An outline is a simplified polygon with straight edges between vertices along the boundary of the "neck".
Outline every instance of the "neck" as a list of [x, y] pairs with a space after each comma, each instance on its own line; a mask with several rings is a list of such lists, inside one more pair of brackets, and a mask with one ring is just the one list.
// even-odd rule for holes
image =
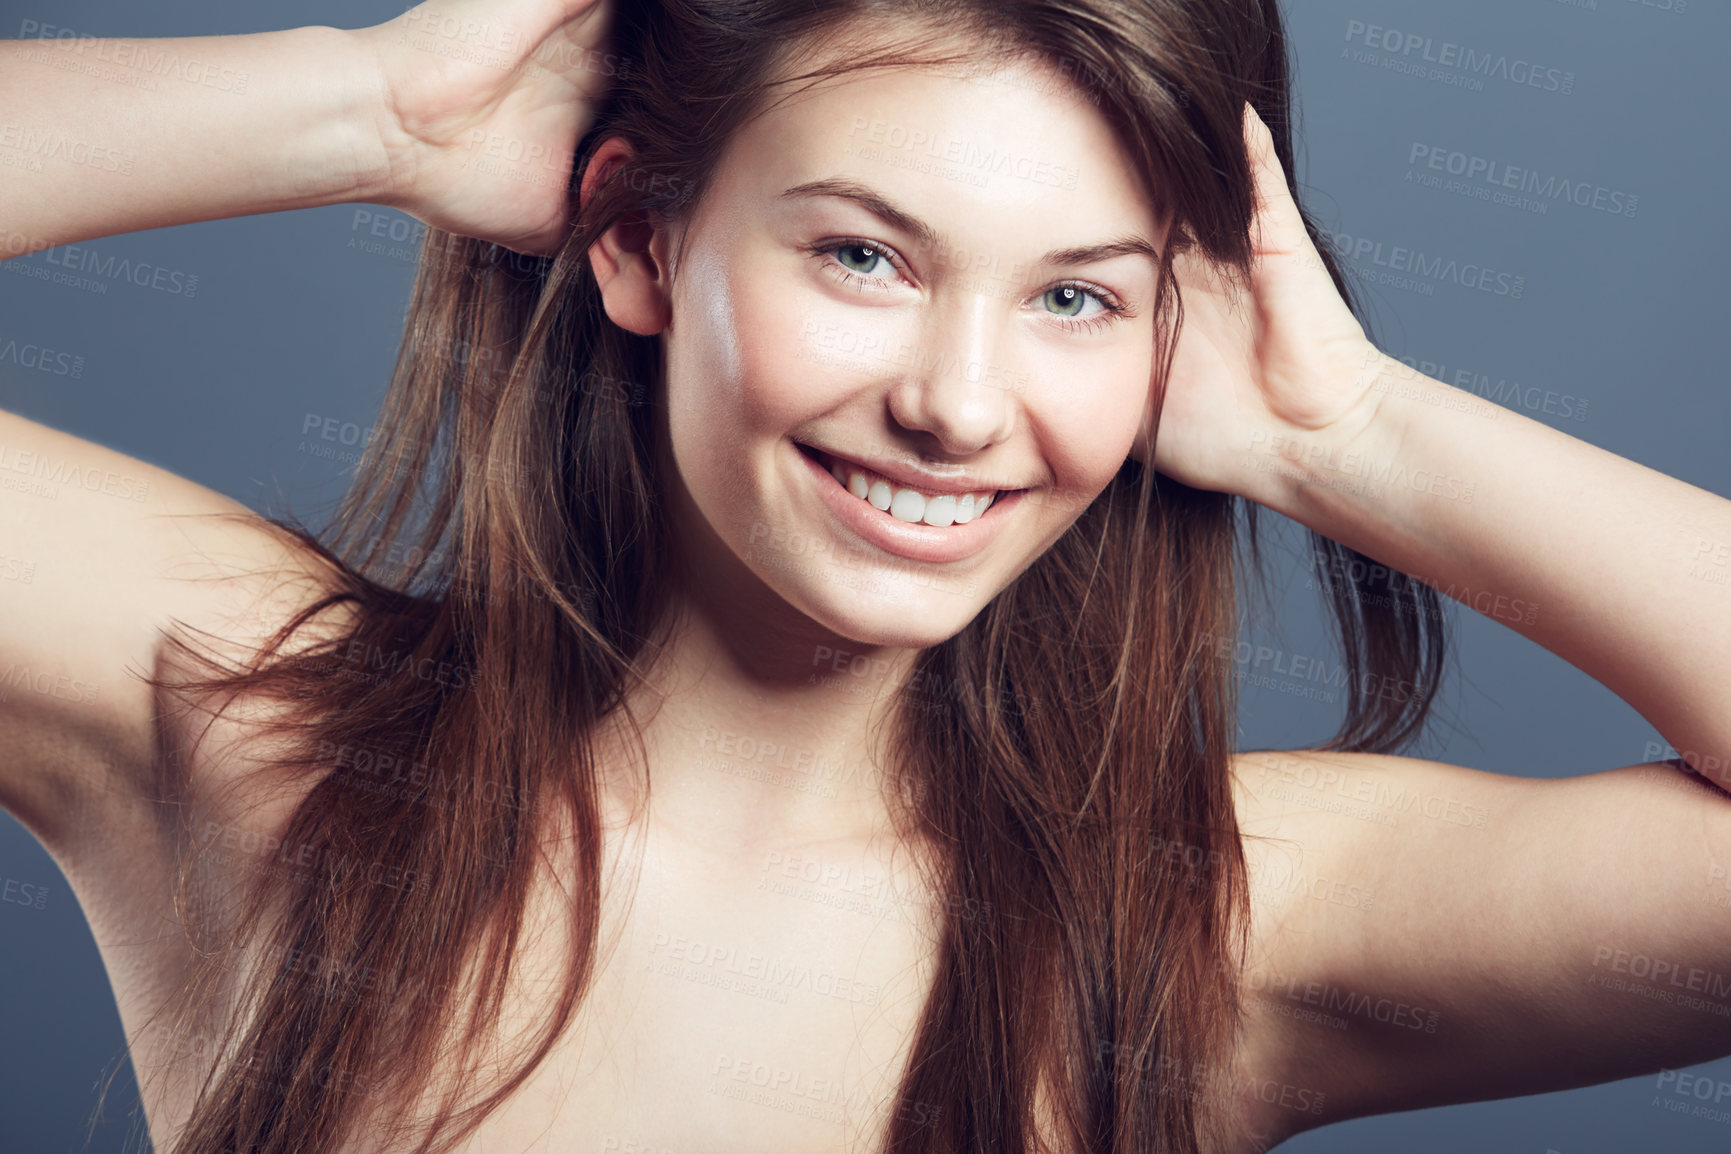
[[766, 846], [868, 841], [889, 829], [888, 778], [883, 755], [895, 689], [909, 673], [918, 651], [860, 644], [836, 635], [790, 606], [729, 554], [707, 551], [700, 572], [684, 564], [676, 568], [663, 643], [653, 652], [644, 682], [630, 696], [632, 713], [642, 724], [648, 767], [647, 791], [638, 758], [608, 760], [635, 768], [609, 777], [609, 789], [616, 800], [660, 830], [725, 851], [759, 855]]

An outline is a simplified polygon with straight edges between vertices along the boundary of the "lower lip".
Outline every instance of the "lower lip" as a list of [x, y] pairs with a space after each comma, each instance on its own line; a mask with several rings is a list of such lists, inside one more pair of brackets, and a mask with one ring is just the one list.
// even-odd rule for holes
[[958, 561], [979, 553], [993, 541], [1026, 490], [1001, 493], [983, 514], [964, 524], [941, 527], [905, 522], [855, 496], [841, 485], [824, 465], [796, 446], [795, 452], [811, 473], [826, 504], [837, 517], [859, 537], [885, 551], [910, 560], [941, 564]]

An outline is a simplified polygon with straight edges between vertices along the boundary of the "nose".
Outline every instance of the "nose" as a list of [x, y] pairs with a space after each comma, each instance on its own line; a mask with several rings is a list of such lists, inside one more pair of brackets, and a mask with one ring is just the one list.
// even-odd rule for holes
[[893, 418], [905, 428], [929, 435], [943, 456], [967, 457], [1008, 438], [1015, 425], [1015, 407], [1009, 390], [1002, 384], [1014, 376], [995, 360], [1010, 343], [1003, 330], [1010, 321], [989, 292], [953, 293], [925, 310], [912, 364], [890, 391], [888, 401]]

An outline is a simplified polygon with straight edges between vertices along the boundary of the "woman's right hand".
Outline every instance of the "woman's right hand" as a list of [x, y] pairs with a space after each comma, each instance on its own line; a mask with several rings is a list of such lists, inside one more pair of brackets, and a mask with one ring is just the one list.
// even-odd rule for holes
[[441, 229], [543, 256], [557, 250], [570, 225], [567, 216], [574, 148], [624, 61], [608, 50], [615, 0], [429, 0], [387, 23], [355, 32], [376, 58], [384, 96], [379, 132], [389, 160], [388, 189], [376, 199]]

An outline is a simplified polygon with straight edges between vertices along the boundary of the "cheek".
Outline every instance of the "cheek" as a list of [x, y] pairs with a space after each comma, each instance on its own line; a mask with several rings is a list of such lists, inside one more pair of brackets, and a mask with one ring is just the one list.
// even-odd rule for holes
[[781, 418], [781, 411], [797, 399], [798, 376], [785, 365], [789, 321], [779, 313], [763, 279], [730, 249], [712, 248], [688, 257], [675, 297], [673, 321], [666, 335], [669, 424], [676, 460], [688, 481], [700, 481], [709, 493], [740, 494], [740, 471], [753, 467], [748, 454], [762, 447], [754, 443]]
[[1128, 457], [1149, 398], [1152, 351], [1129, 348], [1059, 366], [1048, 366], [1029, 388], [1028, 405], [1043, 427], [1043, 439], [1052, 469], [1063, 487], [1091, 495], [1106, 487]]
[[769, 276], [746, 276], [736, 281], [739, 369], [732, 396], [743, 424], [771, 437], [782, 434], [825, 409], [831, 382], [817, 356], [813, 336], [822, 326], [798, 291]]
[[736, 518], [731, 507], [741, 494], [738, 446], [744, 433], [736, 400], [744, 373], [744, 329], [723, 254], [692, 246], [675, 283], [671, 324], [662, 335], [670, 449], [674, 468], [706, 520], [716, 525]]
[[811, 395], [833, 402], [857, 387], [886, 384], [917, 367], [922, 359], [910, 337], [917, 328], [916, 314], [908, 310], [862, 307], [808, 287], [788, 295], [787, 300], [795, 303], [778, 317], [765, 317], [763, 331], [777, 333], [779, 358], [787, 370], [806, 382]]
[[674, 321], [665, 336], [669, 427], [675, 464], [707, 518], [726, 534], [765, 515], [763, 503], [779, 486], [778, 471], [786, 468], [784, 439], [807, 421], [833, 407], [842, 392], [840, 376], [822, 363], [815, 335], [822, 327], [784, 269], [765, 269], [746, 252], [715, 247], [689, 255], [675, 294]]
[[674, 424], [691, 424], [691, 417], [708, 418], [711, 408], [719, 408], [741, 375], [742, 329], [734, 287], [728, 275], [726, 254], [701, 248], [689, 254], [676, 285], [672, 308], [672, 321], [664, 337], [670, 411]]
[[785, 434], [801, 421], [825, 410], [837, 377], [824, 355], [826, 338], [835, 326], [818, 303], [792, 283], [786, 268], [763, 268], [743, 254], [723, 254], [708, 262], [687, 281], [676, 326], [679, 376], [671, 398], [685, 405], [684, 419], [704, 430], [763, 436]]

